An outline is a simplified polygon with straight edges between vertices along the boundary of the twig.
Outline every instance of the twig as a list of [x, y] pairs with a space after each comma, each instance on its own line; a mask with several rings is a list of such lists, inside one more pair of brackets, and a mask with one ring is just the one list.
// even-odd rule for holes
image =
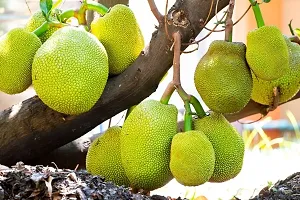
[[165, 33], [168, 39], [171, 40], [171, 38], [168, 31], [167, 24], [167, 19], [168, 5], [168, 0], [166, 0], [165, 11], [164, 19], [164, 23]]
[[[182, 45], [186, 45], [197, 44], [199, 43], [211, 35], [216, 28], [218, 27], [219, 23], [217, 23], [212, 30], [213, 31], [210, 31], [207, 35], [200, 39], [192, 42], [186, 43], [182, 43]], [[226, 12], [225, 12], [221, 19], [221, 22], [223, 20], [226, 15]]]
[[177, 86], [181, 84], [180, 77], [180, 56], [181, 40], [181, 36], [179, 32], [178, 31], [174, 33], [173, 32], [174, 45], [174, 49], [173, 66], [173, 82], [175, 86]]
[[[248, 12], [251, 8], [251, 5], [249, 5], [249, 7], [247, 9], [239, 19], [234, 23], [233, 22], [233, 26], [234, 26], [239, 23]], [[209, 31], [216, 32], [220, 32], [225, 31], [225, 28], [220, 30], [213, 30], [206, 27], [202, 27], [205, 29]]]
[[228, 9], [226, 18], [225, 29], [225, 41], [233, 42], [232, 41], [232, 37], [233, 27], [233, 23], [232, 19], [233, 13], [235, 2], [235, 0], [230, 0]]
[[157, 8], [156, 4], [155, 4], [154, 0], [148, 0], [148, 3], [153, 14], [159, 23], [163, 22], [163, 16], [159, 11]]
[[214, 1], [215, 0], [211, 0], [211, 4], [209, 12], [206, 19], [204, 23], [204, 26], [208, 23], [209, 19], [209, 17], [212, 12]]
[[30, 13], [31, 16], [32, 14], [32, 12], [27, 1], [28, 0], [25, 0], [25, 2]]

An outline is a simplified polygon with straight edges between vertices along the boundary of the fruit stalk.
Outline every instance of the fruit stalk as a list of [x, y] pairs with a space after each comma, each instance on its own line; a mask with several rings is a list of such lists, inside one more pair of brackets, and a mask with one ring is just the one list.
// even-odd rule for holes
[[68, 26], [68, 24], [66, 24], [54, 22], [49, 21], [48, 23], [47, 21], [45, 22], [39, 27], [35, 30], [33, 32], [35, 35], [40, 36], [48, 30], [49, 30], [50, 27], [57, 27], [62, 28], [60, 27]]
[[249, 0], [251, 4], [256, 20], [258, 29], [259, 28], [265, 26], [265, 25], [262, 15], [258, 2], [255, 0]]
[[78, 12], [77, 16], [75, 16], [78, 20], [79, 24], [84, 25], [86, 24], [86, 11], [88, 10], [92, 10], [96, 12], [102, 16], [106, 14], [109, 10], [107, 7], [97, 2], [93, 1], [83, 1], [78, 11]]
[[161, 103], [167, 105], [172, 95], [175, 90], [175, 88], [173, 82], [171, 81], [168, 85], [163, 94], [160, 100]]
[[232, 19], [233, 13], [235, 2], [235, 0], [230, 0], [229, 5], [229, 7], [227, 13], [225, 25], [225, 41], [232, 42], [233, 25], [233, 23]]
[[197, 98], [195, 96], [191, 95], [190, 96], [190, 102], [194, 108], [197, 114], [197, 116], [200, 118], [204, 118], [202, 117], [206, 116], [206, 114], [202, 106], [201, 105], [201, 104]]
[[184, 130], [185, 132], [193, 130], [192, 129], [192, 120], [191, 109], [189, 101], [184, 101], [185, 107], [184, 123]]
[[65, 22], [70, 18], [72, 17], [76, 17], [76, 16], [78, 12], [78, 10], [71, 9], [67, 9], [69, 10], [66, 10], [59, 15], [60, 21]]
[[179, 32], [175, 32], [173, 35], [174, 43], [174, 48], [173, 67], [173, 79], [172, 83], [173, 83], [176, 90], [183, 101], [185, 102], [187, 101], [192, 104], [200, 118], [206, 115], [203, 108], [198, 100], [194, 96], [187, 94], [181, 85], [180, 74], [180, 54], [181, 40], [181, 36]]

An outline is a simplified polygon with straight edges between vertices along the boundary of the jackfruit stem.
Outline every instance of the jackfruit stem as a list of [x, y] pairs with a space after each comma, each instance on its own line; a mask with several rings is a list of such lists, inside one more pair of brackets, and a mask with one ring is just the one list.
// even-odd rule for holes
[[161, 103], [167, 105], [172, 95], [175, 90], [174, 83], [171, 81], [166, 88], [160, 100]]
[[249, 0], [251, 4], [256, 20], [257, 26], [259, 28], [265, 26], [265, 24], [263, 18], [258, 2], [255, 0]]
[[185, 107], [184, 123], [184, 130], [185, 132], [193, 130], [192, 129], [192, 119], [190, 103], [189, 101], [184, 101]]
[[39, 27], [33, 31], [34, 34], [38, 36], [40, 36], [48, 30], [49, 30], [50, 27], [57, 27], [62, 28], [60, 27], [68, 26], [68, 24], [65, 24], [57, 22], [49, 22], [47, 21], [45, 22]]
[[75, 16], [78, 20], [79, 24], [84, 25], [88, 24], [87, 23], [86, 20], [86, 12], [87, 10], [91, 10], [95, 11], [101, 15], [102, 16], [106, 14], [109, 10], [107, 7], [97, 2], [93, 1], [83, 1], [78, 11], [76, 16]]
[[60, 14], [59, 17], [62, 22], [66, 22], [69, 18], [74, 17], [75, 17], [77, 12], [79, 11], [77, 10], [78, 11], [71, 9], [69, 9], [65, 11]]
[[104, 15], [109, 11], [109, 10], [110, 9], [105, 6], [97, 2], [93, 1], [87, 1], [86, 7], [87, 5], [87, 10], [91, 10], [95, 11], [99, 14], [103, 16]]
[[206, 114], [201, 104], [197, 98], [195, 96], [191, 95], [190, 96], [190, 102], [194, 108], [198, 117], [201, 118], [205, 117], [206, 115]]
[[233, 13], [235, 2], [235, 0], [230, 0], [229, 5], [229, 9], [228, 7], [225, 23], [225, 41], [232, 42], [233, 27], [233, 23], [232, 19]]

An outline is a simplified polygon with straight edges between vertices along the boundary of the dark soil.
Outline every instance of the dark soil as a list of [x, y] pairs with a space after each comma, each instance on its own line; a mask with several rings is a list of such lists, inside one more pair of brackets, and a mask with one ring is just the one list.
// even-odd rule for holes
[[271, 187], [266, 186], [268, 187], [263, 188], [260, 192], [256, 197], [251, 199], [252, 200], [300, 200], [300, 172], [297, 172], [288, 177], [284, 180], [279, 181]]
[[[151, 196], [147, 196], [140, 194], [134, 194], [126, 187], [116, 185], [111, 182], [105, 182], [104, 177], [94, 176], [88, 173], [84, 170], [79, 170], [79, 171], [40, 166], [32, 166], [24, 165], [21, 161], [11, 168], [0, 165], [0, 200], [41, 200], [39, 199], [65, 200], [69, 199], [76, 200], [76, 199], [83, 200], [155, 200], [172, 200], [172, 198], [155, 195]], [[176, 200], [181, 200], [181, 198], [177, 198]]]
[[[75, 200], [77, 199], [82, 200], [182, 200], [181, 198], [173, 199], [171, 197], [157, 196], [159, 195], [147, 196], [139, 193], [133, 194], [130, 189], [122, 186], [118, 186], [110, 182], [105, 182], [104, 178], [99, 176], [94, 176], [88, 173], [84, 170], [75, 170], [61, 169], [50, 167], [25, 165], [21, 162], [20, 162], [10, 168], [0, 165], [0, 200], [38, 200], [42, 199], [49, 200], [68, 200], [66, 199]], [[252, 200], [300, 200], [300, 171], [282, 180], [280, 180], [272, 186], [263, 188], [256, 197], [249, 199]]]

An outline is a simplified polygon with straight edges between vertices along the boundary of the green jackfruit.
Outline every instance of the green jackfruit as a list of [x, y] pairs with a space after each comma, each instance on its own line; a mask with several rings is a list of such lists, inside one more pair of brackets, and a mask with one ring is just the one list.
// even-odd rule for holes
[[246, 59], [251, 69], [257, 77], [261, 79], [271, 81], [279, 78], [284, 75], [288, 71], [289, 67], [289, 57], [288, 48], [286, 44], [285, 40], [280, 30], [275, 26], [264, 26], [249, 32], [247, 36], [247, 42]]
[[95, 36], [85, 30], [69, 26], [58, 29], [46, 42], [45, 42], [37, 52], [34, 58], [32, 69], [32, 77], [34, 89], [41, 100], [48, 106], [58, 112], [69, 114], [79, 114], [90, 110], [101, 96], [108, 78], [108, 58], [104, 47]]
[[178, 182], [186, 186], [197, 186], [203, 184], [208, 181], [211, 177], [214, 171], [215, 159], [215, 155], [213, 147], [211, 143], [208, 139], [206, 135], [200, 131], [191, 130], [193, 131], [182, 132], [177, 134], [173, 137], [171, 147], [171, 151], [170, 168], [173, 175]]
[[195, 130], [202, 131], [208, 138], [211, 143], [214, 149], [215, 155], [215, 163], [214, 170], [213, 174], [209, 180], [211, 182], [223, 182], [231, 179], [238, 175], [242, 168], [244, 155], [244, 151], [245, 147], [244, 142], [242, 138], [236, 130], [226, 119], [222, 114], [212, 112], [210, 115], [203, 118], [194, 120], [194, 126]]
[[141, 31], [134, 15], [134, 14], [128, 6], [120, 4], [116, 4], [118, 5], [113, 6], [109, 12], [102, 17], [94, 20], [91, 24], [91, 33], [95, 35], [103, 44], [107, 51], [109, 59], [109, 70], [110, 74], [120, 74], [129, 66], [135, 61], [144, 47], [144, 39]]
[[221, 113], [234, 113], [240, 111], [249, 101], [251, 97], [252, 85], [252, 81], [251, 74], [246, 62], [245, 57], [246, 47], [243, 43], [220, 41], [216, 40], [211, 43], [207, 52], [200, 60], [196, 68], [194, 75], [194, 80], [195, 86], [202, 99], [211, 110]]
[[31, 76], [32, 64], [34, 56], [36, 52], [41, 46], [41, 42], [37, 36], [33, 33], [29, 32], [22, 28], [14, 28], [4, 35], [0, 37], [0, 62], [1, 60], [0, 69], [0, 91], [4, 92], [8, 94], [15, 94], [20, 93], [27, 89], [31, 85], [32, 81]]
[[121, 132], [121, 128], [117, 126], [109, 127], [106, 132], [93, 141], [90, 147], [89, 147], [86, 159], [86, 168], [88, 172], [94, 175], [99, 175], [104, 177], [106, 181], [111, 181], [118, 185], [124, 185], [128, 188], [130, 184], [123, 167], [121, 161], [120, 137]]
[[146, 100], [137, 105], [131, 112], [125, 121], [121, 133], [121, 149], [122, 163], [128, 178], [133, 188], [148, 190], [153, 190], [162, 187], [173, 178], [169, 166], [171, 142], [173, 137], [177, 132], [177, 116], [178, 112], [176, 107], [173, 105], [166, 105], [154, 100]]
[[273, 97], [273, 87], [277, 87], [279, 91], [279, 103], [285, 102], [292, 98], [300, 89], [300, 47], [297, 43], [293, 43], [287, 38], [285, 38], [288, 47], [289, 53], [289, 69], [287, 73], [278, 79], [271, 81], [266, 81], [261, 79], [257, 77], [252, 72], [253, 84], [252, 99], [256, 102], [265, 105], [272, 105], [274, 100]]
[[[25, 26], [25, 29], [29, 31], [29, 32], [33, 32], [34, 31], [38, 28], [45, 22], [46, 22], [46, 19], [42, 13], [42, 11], [38, 10], [40, 11], [35, 12], [29, 19]], [[49, 30], [48, 30], [41, 35], [39, 37], [43, 44], [56, 30], [60, 29], [57, 27], [50, 27]], [[58, 21], [52, 14], [50, 17], [50, 20], [54, 21]]]

